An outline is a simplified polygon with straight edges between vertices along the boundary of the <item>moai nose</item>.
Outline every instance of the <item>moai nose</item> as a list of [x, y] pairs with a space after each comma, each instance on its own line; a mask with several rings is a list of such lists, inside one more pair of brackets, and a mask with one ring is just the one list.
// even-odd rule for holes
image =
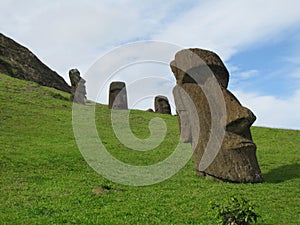
[[235, 118], [230, 121], [228, 121], [228, 123], [226, 126], [226, 131], [232, 132], [237, 134], [241, 134], [247, 129], [249, 129], [256, 119], [255, 115], [247, 108], [243, 107], [241, 107], [238, 114]]

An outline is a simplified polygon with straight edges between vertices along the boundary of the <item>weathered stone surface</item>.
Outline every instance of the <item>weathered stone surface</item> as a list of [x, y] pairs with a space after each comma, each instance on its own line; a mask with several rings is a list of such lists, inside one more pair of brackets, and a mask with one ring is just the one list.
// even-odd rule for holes
[[[185, 142], [190, 142], [196, 146], [194, 154], [195, 168], [197, 175], [202, 176], [212, 177], [220, 180], [234, 182], [262, 182], [262, 177], [256, 156], [256, 146], [253, 142], [250, 131], [250, 127], [256, 119], [255, 115], [248, 109], [242, 106], [233, 94], [225, 88], [227, 88], [229, 75], [225, 67], [218, 56], [210, 51], [193, 49], [180, 51], [175, 55], [175, 60], [171, 62], [171, 68], [177, 80], [177, 84], [173, 92], [179, 120], [181, 131], [181, 139]], [[219, 121], [219, 124], [225, 124], [225, 126], [221, 126], [216, 129], [223, 129], [225, 135], [221, 141], [220, 149], [216, 149], [217, 154], [213, 159], [209, 166], [202, 170], [200, 166], [203, 155], [206, 150], [211, 151], [207, 146], [212, 134], [217, 133], [212, 127], [212, 123], [213, 119]], [[191, 110], [183, 93], [187, 93], [194, 105], [198, 115], [200, 131], [199, 133], [195, 132], [195, 121], [191, 121], [189, 114]], [[218, 91], [221, 95], [226, 105], [226, 111], [218, 110], [212, 114], [211, 107], [221, 108], [221, 103], [220, 99], [215, 99], [215, 101], [209, 102], [210, 96]], [[210, 63], [208, 65], [218, 81], [212, 86], [214, 77], [205, 77], [203, 63], [199, 58], [200, 57], [205, 61]], [[199, 84], [195, 83], [187, 73], [192, 74], [198, 78]], [[216, 118], [211, 118], [213, 114]]]
[[26, 48], [0, 33], [0, 72], [16, 78], [35, 82], [41, 85], [50, 87], [55, 88], [62, 91], [70, 93], [72, 88], [68, 85], [63, 78], [53, 71], [39, 60], [33, 53]]
[[155, 112], [158, 113], [167, 114], [171, 114], [171, 110], [169, 102], [167, 97], [159, 95], [157, 97], [156, 95], [154, 102], [155, 108]]
[[71, 83], [71, 93], [70, 100], [76, 103], [81, 104], [85, 104], [86, 98], [86, 89], [85, 85], [86, 81], [82, 78], [80, 76], [80, 72], [76, 69], [72, 69], [70, 70], [69, 71], [69, 76]]
[[117, 82], [113, 82], [110, 84], [109, 97], [109, 108], [112, 109], [128, 109], [127, 96], [126, 86], [124, 82], [119, 82], [118, 80]]
[[[209, 67], [216, 77], [219, 83], [225, 88], [227, 88], [229, 79], [229, 73], [219, 56], [213, 52], [206, 50], [195, 48], [190, 48], [192, 49], [184, 50], [180, 51], [180, 54], [176, 54], [176, 58], [170, 64], [172, 71], [176, 78], [177, 84], [192, 83], [197, 83], [184, 71], [192, 70], [196, 71], [201, 69], [201, 66], [205, 63]], [[194, 55], [195, 58], [195, 54], [199, 60], [191, 60]], [[177, 65], [178, 62], [181, 65]], [[188, 71], [191, 72], [193, 71]]]

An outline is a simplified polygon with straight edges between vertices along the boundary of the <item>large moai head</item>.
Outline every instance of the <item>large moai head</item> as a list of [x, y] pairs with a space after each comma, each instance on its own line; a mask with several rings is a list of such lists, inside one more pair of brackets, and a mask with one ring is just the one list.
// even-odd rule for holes
[[167, 97], [159, 95], [157, 96], [156, 96], [154, 100], [155, 110], [156, 113], [169, 114], [171, 114], [171, 110], [169, 102]]
[[[262, 182], [262, 177], [256, 156], [256, 146], [253, 142], [251, 135], [250, 128], [256, 118], [254, 114], [248, 109], [242, 106], [235, 96], [227, 89], [229, 77], [229, 73], [220, 58], [214, 53], [210, 51], [199, 49], [185, 49], [176, 53], [175, 58], [170, 65], [176, 79], [177, 84], [173, 91], [178, 116], [182, 142], [190, 142], [195, 145], [194, 157], [196, 174], [200, 176], [209, 176], [220, 180], [234, 182]], [[223, 132], [222, 140], [214, 139], [221, 142], [219, 149], [208, 148], [209, 143], [214, 134]], [[203, 154], [209, 155], [211, 153], [205, 151], [214, 151], [218, 154], [213, 155], [213, 159], [206, 167], [201, 167]], [[191, 108], [187, 100], [186, 94], [195, 107], [199, 124], [196, 124], [190, 116], [191, 112]], [[195, 125], [200, 127], [199, 132], [195, 132]], [[216, 97], [212, 97], [216, 93], [221, 93]], [[207, 74], [212, 74], [212, 76], [207, 76]], [[222, 103], [224, 106], [222, 111]]]
[[69, 71], [69, 76], [71, 83], [71, 93], [70, 100], [76, 103], [83, 104], [85, 104], [86, 98], [86, 89], [85, 85], [86, 81], [82, 78], [80, 76], [80, 72], [76, 69], [72, 69], [70, 70]]
[[112, 109], [128, 109], [127, 96], [126, 86], [124, 82], [115, 81], [117, 82], [113, 82], [110, 84], [109, 95], [109, 108]]

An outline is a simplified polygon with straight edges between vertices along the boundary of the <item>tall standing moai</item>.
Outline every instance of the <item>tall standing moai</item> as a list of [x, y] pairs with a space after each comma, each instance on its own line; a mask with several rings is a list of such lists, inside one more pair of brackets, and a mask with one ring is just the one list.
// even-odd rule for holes
[[167, 97], [159, 95], [155, 97], [154, 101], [155, 111], [156, 113], [167, 114], [171, 114], [171, 110], [169, 102]]
[[86, 81], [82, 78], [80, 76], [80, 72], [76, 69], [72, 69], [70, 70], [69, 71], [69, 76], [71, 83], [71, 93], [70, 100], [76, 103], [81, 104], [85, 104], [86, 98], [86, 89], [85, 85]]
[[[173, 91], [176, 108], [178, 115], [182, 141], [192, 143], [194, 150], [194, 159], [196, 174], [199, 176], [205, 176], [215, 178], [223, 181], [238, 182], [249, 182], [254, 183], [263, 181], [256, 155], [256, 146], [253, 142], [250, 131], [250, 127], [256, 119], [255, 115], [248, 109], [242, 106], [235, 96], [227, 89], [229, 78], [229, 74], [221, 59], [214, 53], [210, 51], [199, 49], [185, 49], [176, 53], [175, 58], [170, 65], [176, 79], [177, 83]], [[193, 111], [197, 116], [197, 120], [191, 118]], [[205, 159], [209, 159], [209, 163], [205, 166]], [[220, 93], [219, 97], [215, 93]], [[220, 145], [216, 145], [219, 141]]]
[[126, 86], [124, 82], [116, 81], [117, 82], [113, 82], [110, 84], [109, 95], [109, 108], [112, 109], [128, 109], [127, 96]]

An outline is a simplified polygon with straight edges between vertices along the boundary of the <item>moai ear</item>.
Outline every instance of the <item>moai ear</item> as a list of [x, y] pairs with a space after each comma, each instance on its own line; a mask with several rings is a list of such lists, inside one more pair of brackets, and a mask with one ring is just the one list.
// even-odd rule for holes
[[189, 120], [189, 115], [187, 110], [188, 110], [185, 106], [182, 97], [183, 97], [179, 86], [176, 85], [173, 90], [174, 99], [176, 107], [176, 109], [178, 117], [179, 128], [180, 136], [181, 141], [185, 143], [192, 143], [192, 133], [191, 124]]

